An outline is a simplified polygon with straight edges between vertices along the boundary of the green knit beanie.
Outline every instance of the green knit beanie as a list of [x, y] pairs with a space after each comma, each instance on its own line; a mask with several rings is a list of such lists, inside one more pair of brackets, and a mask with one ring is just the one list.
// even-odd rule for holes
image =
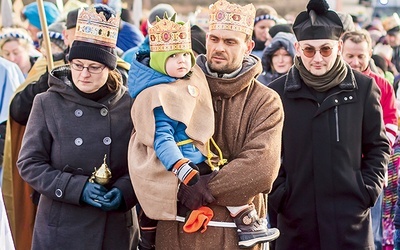
[[166, 68], [165, 69], [166, 63], [166, 61], [171, 55], [179, 53], [190, 53], [191, 57], [191, 66], [192, 68], [195, 64], [195, 59], [192, 49], [187, 49], [189, 50], [176, 50], [161, 52], [150, 52], [150, 67], [155, 70], [166, 75], [167, 75]]

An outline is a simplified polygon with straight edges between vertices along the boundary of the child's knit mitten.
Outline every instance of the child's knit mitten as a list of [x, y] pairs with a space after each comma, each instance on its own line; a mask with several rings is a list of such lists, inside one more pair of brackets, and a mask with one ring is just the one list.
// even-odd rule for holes
[[199, 168], [192, 162], [187, 159], [183, 158], [182, 158], [174, 164], [172, 171], [183, 184], [190, 186], [194, 185], [199, 179], [200, 174], [199, 173]]

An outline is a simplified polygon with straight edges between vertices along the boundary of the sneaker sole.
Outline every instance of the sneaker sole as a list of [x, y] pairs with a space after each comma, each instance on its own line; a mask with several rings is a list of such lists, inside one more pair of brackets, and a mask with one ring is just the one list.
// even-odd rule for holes
[[239, 244], [239, 248], [249, 248], [257, 244], [262, 243], [269, 242], [275, 240], [280, 236], [280, 232], [278, 230], [275, 234], [269, 235], [264, 237], [256, 238], [244, 241], [239, 241], [238, 246]]

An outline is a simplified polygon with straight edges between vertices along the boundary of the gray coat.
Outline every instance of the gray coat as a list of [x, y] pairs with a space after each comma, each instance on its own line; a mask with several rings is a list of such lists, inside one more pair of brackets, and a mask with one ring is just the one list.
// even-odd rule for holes
[[[22, 178], [41, 194], [34, 228], [33, 249], [129, 249], [134, 228], [130, 210], [137, 202], [129, 177], [127, 163], [127, 151], [129, 139], [133, 128], [130, 116], [130, 109], [132, 101], [124, 87], [115, 92], [110, 94], [96, 102], [80, 96], [73, 88], [67, 77], [70, 73], [69, 66], [62, 66], [53, 70], [49, 77], [50, 90], [36, 96], [23, 139], [22, 146], [17, 164]], [[106, 212], [81, 202], [80, 197], [85, 184], [95, 167], [99, 167], [103, 161], [104, 154], [107, 154], [107, 163], [112, 173], [112, 180], [105, 188], [117, 187], [122, 191], [124, 202], [118, 211]]]

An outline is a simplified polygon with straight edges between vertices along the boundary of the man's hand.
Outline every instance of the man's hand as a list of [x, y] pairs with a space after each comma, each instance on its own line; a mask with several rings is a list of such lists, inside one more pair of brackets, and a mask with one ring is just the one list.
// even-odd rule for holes
[[215, 199], [212, 195], [208, 187], [209, 182], [217, 173], [217, 171], [213, 171], [212, 173], [205, 175], [200, 176], [199, 181], [195, 184], [191, 186], [184, 185], [180, 185], [177, 196], [180, 203], [190, 209], [193, 210], [200, 208], [201, 206], [205, 206], [215, 201]]

